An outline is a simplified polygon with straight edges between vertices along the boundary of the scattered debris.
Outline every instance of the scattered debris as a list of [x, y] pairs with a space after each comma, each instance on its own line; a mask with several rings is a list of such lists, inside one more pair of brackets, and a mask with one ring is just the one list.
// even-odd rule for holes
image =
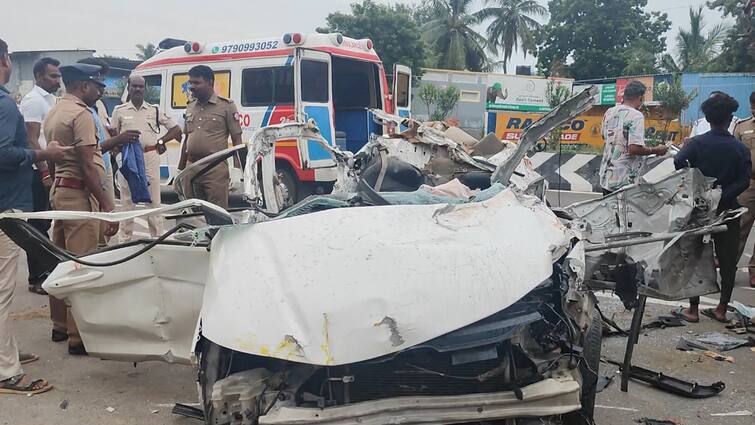
[[606, 388], [612, 383], [615, 376], [599, 376], [598, 379], [596, 386], [596, 392], [600, 392], [604, 390]]
[[727, 335], [720, 332], [706, 332], [698, 335], [696, 339], [697, 342], [708, 345], [722, 351], [728, 351], [750, 343], [747, 339], [738, 338]]
[[116, 411], [116, 409], [110, 406], [108, 406], [105, 410], [109, 412], [110, 413], [112, 413]]
[[597, 405], [596, 403], [595, 408], [596, 408], [625, 411], [632, 412], [639, 412], [639, 410], [634, 408], [619, 407], [615, 406]]
[[59, 408], [63, 410], [66, 410], [69, 404], [69, 401], [65, 399], [61, 401], [59, 405]]
[[755, 308], [749, 307], [737, 301], [731, 302], [731, 306], [744, 316], [750, 319], [755, 319]]
[[726, 361], [731, 363], [735, 363], [735, 361], [734, 357], [730, 356], [721, 355], [721, 354], [711, 351], [705, 351], [703, 354], [706, 356], [718, 361]]
[[711, 416], [718, 417], [742, 416], [752, 416], [753, 414], [754, 413], [748, 410], [742, 410], [744, 411], [739, 411], [724, 413], [711, 414]]
[[663, 420], [646, 418], [642, 418], [638, 420], [635, 422], [647, 425], [678, 425], [677, 423], [669, 420]]
[[185, 404], [177, 403], [172, 407], [171, 413], [177, 415], [182, 416], [188, 418], [196, 419], [204, 421], [204, 414], [203, 410], [198, 408], [187, 405]]
[[[709, 385], [701, 385], [695, 382], [689, 382], [676, 378], [668, 376], [662, 373], [646, 369], [633, 365], [630, 370], [629, 377], [644, 382], [664, 391], [684, 397], [698, 399], [712, 397], [722, 392], [725, 388], [725, 384], [719, 381]], [[615, 365], [623, 368], [623, 364], [614, 360], [608, 359], [604, 359], [607, 363]]]
[[[669, 316], [659, 316], [654, 320], [642, 325], [641, 330], [656, 329], [663, 329], [671, 327], [681, 327], [686, 326], [685, 322], [677, 317]], [[615, 336], [628, 336], [628, 331], [620, 328], [613, 320], [603, 316], [603, 320], [608, 326], [604, 326], [604, 336], [608, 337]], [[614, 331], [607, 330], [609, 327], [615, 329]]]
[[693, 351], [694, 349], [698, 349], [707, 351], [708, 347], [698, 344], [687, 339], [683, 336], [681, 336], [676, 346], [676, 350], [687, 351]]

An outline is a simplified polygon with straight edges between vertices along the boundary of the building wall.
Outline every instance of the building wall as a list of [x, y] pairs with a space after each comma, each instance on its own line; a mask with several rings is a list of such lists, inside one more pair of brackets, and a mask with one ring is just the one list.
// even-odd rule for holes
[[93, 56], [95, 50], [65, 50], [63, 51], [46, 51], [24, 52], [15, 52], [11, 53], [11, 59], [13, 64], [13, 68], [11, 78], [7, 87], [10, 92], [14, 94], [18, 92], [24, 95], [33, 88], [34, 83], [33, 68], [34, 64], [40, 59], [44, 57], [51, 57], [60, 61], [62, 65], [72, 64], [79, 60]]
[[[419, 85], [430, 84], [440, 88], [445, 88], [452, 85], [458, 88], [461, 92], [461, 97], [455, 108], [449, 115], [459, 120], [461, 128], [474, 137], [481, 138], [484, 126], [486, 86], [486, 75], [482, 74], [462, 72], [444, 72], [427, 70], [422, 77]], [[412, 104], [412, 115], [420, 120], [428, 120], [429, 116], [426, 105], [422, 102], [416, 94], [418, 88], [415, 86]]]
[[712, 91], [722, 91], [734, 97], [739, 103], [739, 109], [735, 115], [740, 118], [745, 118], [751, 115], [749, 103], [749, 96], [755, 89], [755, 73], [704, 74], [700, 73], [684, 73], [682, 76], [682, 86], [688, 92], [695, 89], [699, 91], [698, 95], [691, 103], [688, 109], [683, 113], [682, 120], [685, 125], [689, 125], [696, 120], [704, 116], [700, 110], [702, 102], [707, 99]]

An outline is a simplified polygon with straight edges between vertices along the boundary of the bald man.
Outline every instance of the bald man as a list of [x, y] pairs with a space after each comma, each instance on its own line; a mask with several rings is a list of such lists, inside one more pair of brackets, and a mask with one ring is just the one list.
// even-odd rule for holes
[[[114, 110], [111, 122], [112, 127], [119, 133], [124, 131], [135, 130], [140, 132], [139, 140], [144, 151], [145, 170], [147, 174], [151, 203], [145, 205], [149, 208], [157, 208], [161, 206], [160, 191], [160, 154], [165, 152], [165, 142], [174, 139], [180, 139], [182, 131], [172, 118], [160, 112], [158, 106], [147, 103], [144, 99], [147, 88], [145, 80], [142, 76], [130, 76], [127, 87], [129, 98], [127, 103], [117, 106]], [[124, 176], [118, 172], [117, 181], [120, 190], [122, 210], [134, 210], [134, 205], [131, 199], [131, 192]], [[147, 218], [151, 238], [159, 237], [163, 232], [162, 216], [151, 216]], [[118, 239], [121, 243], [130, 241], [133, 235], [133, 221], [123, 221]]]

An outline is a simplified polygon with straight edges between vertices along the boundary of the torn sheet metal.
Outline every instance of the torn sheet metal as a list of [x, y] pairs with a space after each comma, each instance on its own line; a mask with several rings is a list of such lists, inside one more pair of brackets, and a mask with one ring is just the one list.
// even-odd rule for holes
[[36, 219], [57, 220], [71, 220], [94, 219], [112, 222], [120, 222], [137, 218], [141, 218], [153, 215], [161, 215], [173, 212], [179, 212], [186, 209], [197, 208], [217, 216], [232, 223], [234, 218], [224, 209], [209, 202], [197, 199], [190, 199], [173, 204], [151, 209], [140, 209], [128, 211], [114, 212], [107, 213], [103, 212], [63, 211], [52, 211], [17, 213], [0, 213], [0, 219], [5, 218], [14, 218], [26, 220]]
[[[720, 190], [712, 188], [713, 180], [704, 176], [698, 169], [685, 169], [676, 171], [653, 184], [641, 181], [602, 198], [574, 204], [565, 208], [563, 212], [572, 217], [571, 226], [582, 234], [586, 242], [586, 279], [601, 282], [615, 281], [614, 270], [617, 265], [630, 265], [636, 268], [638, 275], [630, 278], [639, 283], [639, 293], [656, 298], [675, 300], [717, 292], [716, 273], [713, 264], [713, 247], [708, 236], [684, 233], [716, 224], [716, 207], [720, 198]], [[591, 253], [590, 245], [617, 243], [624, 241], [647, 240], [653, 236], [681, 232], [669, 242], [662, 240], [653, 242], [615, 248]]]
[[594, 101], [594, 97], [598, 91], [598, 87], [594, 85], [564, 102], [528, 127], [523, 133], [519, 141], [517, 149], [511, 157], [505, 162], [498, 166], [493, 175], [492, 181], [508, 185], [514, 172], [521, 162], [525, 157], [527, 152], [534, 148], [535, 144], [541, 139], [564, 123], [568, 121], [592, 107]]
[[564, 414], [580, 408], [580, 383], [571, 376], [566, 376], [555, 379], [548, 379], [520, 388], [521, 399], [513, 391], [479, 394], [468, 394], [452, 396], [416, 397], [404, 397], [364, 402], [324, 409], [289, 406], [282, 403], [276, 403], [268, 414], [259, 417], [259, 425], [284, 425], [307, 424], [336, 425], [357, 423], [365, 425], [383, 425], [393, 423], [409, 425], [432, 424], [454, 424], [529, 416], [538, 417]]
[[[458, 205], [418, 205], [340, 208], [250, 225], [222, 228], [214, 239], [202, 313], [203, 335], [217, 344], [242, 352], [319, 365], [340, 365], [362, 361], [406, 349], [480, 320], [513, 304], [551, 275], [553, 262], [565, 254], [573, 236], [541, 201], [506, 189], [488, 201]], [[293, 337], [298, 344], [288, 343]]]
[[[194, 332], [199, 315], [209, 259], [207, 248], [202, 246], [185, 246], [174, 244], [159, 244], [144, 254], [124, 263], [108, 267], [88, 267], [70, 261], [59, 264], [43, 284], [43, 288], [51, 295], [70, 303], [82, 339], [90, 355], [105, 359], [128, 361], [160, 360], [170, 362], [190, 364]], [[135, 244], [83, 257], [86, 260], [99, 263], [121, 259], [139, 250], [143, 245]]]

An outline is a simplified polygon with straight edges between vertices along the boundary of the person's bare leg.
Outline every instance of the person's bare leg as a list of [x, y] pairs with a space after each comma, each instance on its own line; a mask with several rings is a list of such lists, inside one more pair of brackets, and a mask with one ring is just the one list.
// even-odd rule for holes
[[695, 297], [690, 299], [690, 305], [687, 309], [682, 309], [681, 312], [684, 318], [691, 322], [699, 322], [699, 297]]

